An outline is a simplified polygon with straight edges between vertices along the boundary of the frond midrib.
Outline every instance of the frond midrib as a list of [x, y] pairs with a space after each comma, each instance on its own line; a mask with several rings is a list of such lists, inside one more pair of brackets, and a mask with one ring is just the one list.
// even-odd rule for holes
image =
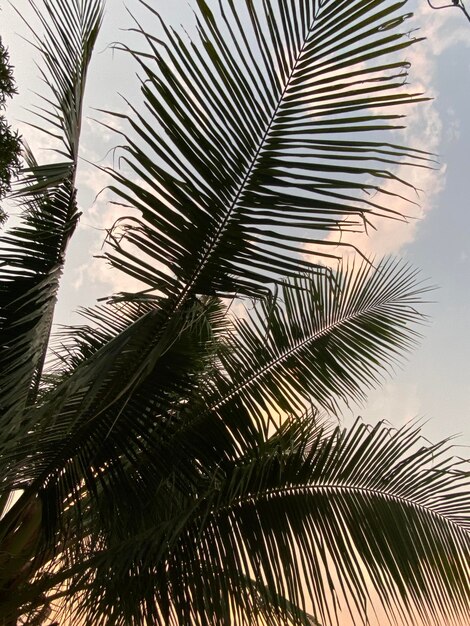
[[[312, 485], [308, 484], [279, 487], [264, 490], [260, 492], [247, 494], [241, 497], [236, 498], [228, 505], [222, 506], [217, 510], [221, 512], [234, 509], [238, 506], [258, 501], [267, 500], [271, 497], [292, 495], [310, 493], [323, 490], [323, 492], [328, 491], [354, 493], [389, 500], [393, 500], [412, 509], [418, 509], [439, 519], [446, 523], [453, 526], [470, 540], [470, 523], [463, 523], [436, 510], [431, 506], [403, 496], [392, 491], [382, 490], [376, 488], [366, 487], [355, 484], [348, 484], [337, 482], [320, 482]], [[217, 515], [215, 508], [212, 514]]]

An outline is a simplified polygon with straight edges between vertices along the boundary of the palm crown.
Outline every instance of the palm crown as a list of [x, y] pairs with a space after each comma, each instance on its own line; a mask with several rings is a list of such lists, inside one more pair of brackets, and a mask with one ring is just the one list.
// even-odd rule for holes
[[[141, 68], [141, 100], [122, 114], [122, 169], [109, 170], [118, 203], [137, 211], [137, 217], [121, 219], [109, 233], [106, 257], [112, 265], [142, 282], [141, 292], [122, 294], [83, 312], [89, 323], [61, 332], [46, 368], [53, 310], [66, 250], [78, 219], [75, 185], [85, 78], [104, 10], [100, 0], [44, 0], [40, 8], [30, 2], [46, 33], [35, 42], [44, 59], [44, 78], [50, 91], [39, 114], [60, 142], [60, 163], [39, 166], [29, 150], [19, 197], [24, 205], [23, 223], [2, 235], [0, 313], [2, 511], [0, 522], [0, 616], [4, 624], [43, 623], [55, 603], [78, 624], [296, 624], [333, 623], [340, 604], [364, 621], [370, 608], [371, 587], [391, 620], [464, 623], [468, 616], [468, 520], [467, 473], [448, 455], [447, 444], [424, 444], [416, 427], [368, 426], [359, 421], [347, 430], [330, 421], [341, 402], [359, 399], [417, 339], [416, 324], [423, 319], [415, 308], [426, 289], [412, 269], [394, 261], [350, 263], [331, 271], [317, 259], [335, 254], [344, 230], [364, 228], [373, 216], [393, 215], [389, 180], [406, 189], [393, 167], [404, 160], [419, 167], [429, 163], [426, 155], [383, 139], [384, 130], [402, 125], [395, 107], [423, 99], [402, 89], [407, 67], [400, 54], [416, 40], [402, 30], [404, 2], [288, 0], [197, 2], [196, 37], [189, 41], [160, 21], [153, 7], [144, 3], [157, 29], [134, 27], [145, 43], [145, 50], [125, 49]], [[230, 313], [231, 300], [251, 303], [239, 320]], [[338, 233], [338, 242], [325, 239], [325, 232]]]

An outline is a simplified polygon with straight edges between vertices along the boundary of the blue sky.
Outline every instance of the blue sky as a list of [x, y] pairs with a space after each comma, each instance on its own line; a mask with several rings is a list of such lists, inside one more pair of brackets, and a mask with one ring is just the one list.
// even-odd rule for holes
[[[421, 347], [411, 355], [401, 371], [371, 396], [366, 406], [353, 408], [345, 413], [346, 421], [358, 413], [371, 422], [384, 417], [397, 425], [416, 416], [428, 420], [424, 433], [433, 440], [457, 434], [459, 445], [470, 445], [469, 399], [470, 393], [470, 211], [467, 188], [470, 171], [470, 25], [459, 10], [432, 11], [425, 0], [409, 2], [410, 10], [416, 10], [414, 23], [428, 39], [407, 53], [412, 64], [411, 81], [435, 99], [430, 103], [417, 107], [410, 113], [409, 129], [403, 137], [411, 146], [439, 153], [440, 170], [407, 172], [414, 185], [422, 189], [415, 220], [408, 224], [380, 221], [377, 233], [352, 241], [372, 255], [395, 254], [404, 257], [422, 270], [423, 275], [440, 288], [432, 296], [435, 303], [427, 307], [432, 322], [423, 331], [425, 335]], [[81, 204], [84, 212], [79, 230], [70, 250], [58, 309], [57, 322], [78, 321], [73, 312], [80, 304], [86, 305], [116, 289], [132, 288], [132, 281], [111, 273], [103, 262], [90, 260], [91, 253], [99, 254], [104, 232], [120, 214], [120, 210], [109, 205], [105, 193], [95, 199], [96, 194], [105, 184], [104, 175], [84, 163], [79, 181]], [[114, 0], [108, 4], [104, 27], [90, 73], [86, 113], [89, 118], [98, 115], [91, 108], [120, 109], [123, 104], [116, 92], [131, 95], [136, 84], [132, 65], [120, 54], [111, 50], [108, 44], [127, 36], [118, 29], [133, 26], [121, 0]], [[5, 3], [1, 15], [1, 32], [10, 52], [20, 93], [8, 110], [10, 120], [29, 118], [24, 109], [34, 100], [31, 91], [37, 88], [36, 70], [32, 62], [33, 52], [15, 33], [27, 34], [26, 27], [11, 7]], [[116, 139], [108, 131], [87, 119], [84, 126], [83, 158], [102, 163]], [[191, 4], [183, 0], [153, 2], [166, 19], [177, 25], [191, 20]], [[38, 132], [19, 125], [34, 148], [45, 145]], [[15, 6], [23, 15], [28, 16], [27, 0], [15, 0]], [[137, 16], [143, 14], [134, 0], [128, 0], [127, 5]]]

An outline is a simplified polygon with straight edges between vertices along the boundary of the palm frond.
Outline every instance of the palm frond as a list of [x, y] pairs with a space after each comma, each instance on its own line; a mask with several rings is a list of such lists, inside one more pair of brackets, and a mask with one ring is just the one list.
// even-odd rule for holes
[[[129, 50], [141, 67], [143, 108], [128, 103], [132, 113], [118, 116], [128, 123], [121, 161], [127, 171], [113, 171], [120, 202], [139, 210], [141, 217], [120, 226], [109, 242], [113, 250], [106, 254], [112, 264], [180, 303], [191, 293], [259, 294], [265, 284], [316, 266], [313, 258], [299, 257], [299, 245], [312, 244], [316, 254], [331, 254], [324, 236], [327, 231], [337, 231], [339, 240], [344, 229], [362, 230], [372, 215], [394, 215], [393, 192], [385, 187], [393, 180], [406, 191], [406, 183], [397, 179], [392, 168], [404, 159], [421, 167], [427, 164], [426, 154], [374, 139], [376, 131], [396, 126], [401, 117], [392, 108], [421, 100], [421, 94], [403, 92], [408, 64], [399, 57], [417, 38], [402, 30], [404, 2], [368, 0], [318, 2], [271, 0], [262, 3], [223, 1], [213, 12], [211, 2], [198, 0], [197, 36], [188, 41], [162, 23], [163, 39], [138, 26], [135, 30], [145, 39], [146, 51]], [[159, 17], [149, 4], [142, 2], [155, 17]], [[351, 138], [366, 133], [367, 141]]]
[[[166, 513], [169, 533], [182, 506], [197, 506], [202, 484], [206, 490], [218, 484], [232, 467], [262, 454], [276, 454], [314, 445], [319, 434], [328, 435], [319, 416], [294, 418], [298, 428], [287, 422], [287, 436], [262, 441], [273, 429], [268, 413], [275, 407], [293, 414], [310, 400], [330, 407], [326, 399], [335, 393], [341, 398], [360, 396], [362, 385], [376, 381], [388, 358], [392, 361], [415, 341], [413, 325], [423, 319], [415, 308], [425, 290], [410, 267], [386, 261], [375, 268], [370, 264], [346, 267], [327, 282], [316, 274], [299, 279], [295, 285], [285, 285], [278, 298], [260, 300], [250, 317], [236, 325], [228, 340], [224, 309], [217, 301], [196, 301], [181, 320], [179, 330], [167, 324], [165, 302], [116, 303], [87, 312], [98, 328], [79, 328], [75, 345], [66, 348], [64, 358], [78, 360], [56, 389], [43, 395], [43, 405], [32, 414], [31, 423], [37, 425], [34, 438], [17, 447], [18, 461], [28, 456], [29, 464], [23, 469], [14, 463], [16, 479], [31, 482], [33, 491], [39, 491], [51, 527], [67, 537], [71, 526], [58, 516], [61, 508], [71, 509], [74, 529], [86, 528], [89, 505], [99, 520], [99, 528], [110, 535], [140, 531], [121, 509], [139, 511], [150, 490]], [[98, 620], [104, 605], [96, 605], [93, 619]], [[309, 424], [309, 441], [305, 440], [305, 424]], [[290, 597], [295, 607], [302, 598]], [[53, 533], [53, 543], [62, 543]]]
[[402, 355], [415, 346], [419, 337], [416, 327], [426, 319], [416, 308], [429, 288], [415, 270], [405, 264], [388, 259], [374, 266], [370, 263], [345, 263], [328, 277], [316, 274], [303, 276], [283, 285], [276, 296], [260, 300], [234, 323], [234, 331], [220, 357], [222, 375], [216, 382], [212, 399], [207, 400], [211, 410], [223, 411], [224, 405], [233, 401], [242, 402], [253, 416], [271, 412], [276, 408], [282, 413], [294, 414], [312, 402], [330, 412], [338, 412], [341, 402], [364, 400], [366, 391], [381, 384], [388, 370], [400, 363]]
[[[417, 38], [403, 30], [404, 0], [243, 0], [199, 0], [194, 41], [163, 25], [151, 4], [143, 2], [164, 33], [159, 38], [137, 25], [147, 50], [130, 50], [142, 71], [143, 108], [129, 104], [123, 163], [127, 169], [112, 172], [119, 201], [138, 210], [140, 217], [120, 220], [109, 236], [111, 263], [147, 284], [148, 290], [86, 311], [89, 323], [62, 336], [50, 371], [43, 372], [55, 297], [67, 245], [78, 218], [75, 184], [85, 77], [104, 8], [99, 0], [30, 0], [45, 35], [35, 43], [45, 62], [44, 79], [51, 92], [37, 112], [49, 135], [58, 138], [61, 163], [38, 166], [31, 154], [19, 196], [24, 201], [24, 221], [0, 240], [3, 257], [0, 274], [0, 364], [3, 376], [0, 510], [0, 622], [25, 611], [38, 622], [55, 602], [66, 598], [70, 621], [88, 626], [156, 625], [181, 626], [310, 625], [312, 613], [328, 626], [341, 608], [364, 620], [375, 595], [391, 621], [468, 624], [470, 530], [467, 464], [449, 457], [447, 441], [434, 446], [424, 443], [414, 425], [395, 430], [381, 423], [372, 428], [357, 422], [351, 429], [333, 428], [319, 410], [337, 411], [339, 402], [360, 399], [418, 338], [414, 325], [423, 318], [414, 308], [426, 290], [409, 267], [390, 262], [344, 267], [335, 275], [299, 251], [303, 244], [316, 245], [315, 254], [329, 254], [325, 232], [365, 228], [373, 216], [395, 216], [392, 201], [412, 188], [395, 173], [399, 162], [428, 167], [427, 154], [377, 139], [377, 132], [403, 124], [395, 108], [424, 98], [403, 88], [408, 68], [401, 55]], [[228, 318], [223, 296], [256, 296], [253, 310], [238, 323]]]
[[99, 32], [102, 20], [104, 7], [103, 0], [89, 0], [85, 3], [80, 0], [42, 0], [38, 3], [34, 0], [28, 0], [44, 34], [38, 37], [37, 32], [19, 11], [17, 11], [30, 31], [32, 38], [31, 43], [40, 54], [43, 65], [38, 65], [39, 72], [49, 94], [39, 96], [44, 107], [37, 106], [33, 111], [38, 119], [38, 129], [56, 139], [60, 147], [56, 151], [76, 168], [77, 164], [82, 117], [83, 103], [87, 74], [93, 51]]
[[[104, 464], [132, 456], [134, 447], [140, 452], [144, 449], [156, 459], [160, 476], [163, 464], [159, 456], [166, 459], [165, 476], [186, 454], [188, 462], [197, 457], [208, 462], [236, 446], [257, 445], [260, 435], [269, 431], [267, 416], [275, 409], [293, 415], [313, 403], [328, 410], [337, 407], [337, 400], [361, 399], [366, 388], [378, 383], [388, 363], [394, 363], [416, 340], [415, 324], [424, 318], [415, 309], [427, 287], [419, 284], [416, 273], [405, 265], [385, 261], [376, 268], [369, 264], [346, 268], [327, 282], [316, 274], [285, 286], [279, 298], [261, 301], [247, 319], [231, 325], [227, 323], [223, 307], [215, 300], [197, 301], [167, 328], [164, 302], [159, 306], [148, 301], [110, 305], [87, 311], [96, 327], [73, 328], [73, 343], [64, 347], [61, 359], [67, 361], [64, 381], [43, 397], [43, 405], [30, 413], [31, 427], [38, 425], [34, 442], [36, 453], [44, 444], [43, 459], [35, 469], [44, 477], [50, 471], [58, 472], [78, 454], [84, 468], [89, 444]], [[161, 435], [178, 451], [171, 462], [160, 441]], [[211, 449], [203, 453], [206, 428], [211, 430]], [[20, 446], [15, 449], [15, 455], [24, 449]]]
[[[61, 494], [58, 501], [66, 500], [72, 491], [77, 494], [79, 506], [82, 479], [87, 480], [92, 491], [96, 482], [96, 472], [105, 471], [110, 464], [132, 463], [135, 453], [152, 453], [151, 440], [155, 430], [170, 430], [180, 411], [201, 383], [201, 375], [213, 357], [214, 341], [211, 319], [216, 329], [221, 307], [217, 301], [202, 302], [196, 301], [184, 310], [163, 335], [159, 331], [162, 325], [162, 311], [157, 308], [148, 312], [110, 341], [105, 341], [100, 349], [84, 360], [53, 389], [42, 396], [41, 403], [27, 412], [28, 431], [34, 433], [34, 438], [25, 435], [8, 457], [17, 486], [33, 482], [35, 489], [58, 489]], [[157, 455], [153, 466], [163, 464]], [[28, 464], [24, 465], [23, 458], [28, 458]], [[93, 338], [98, 339], [100, 333], [95, 333]], [[160, 341], [154, 341], [157, 334]]]
[[[201, 475], [199, 490], [192, 493], [171, 486], [168, 506], [162, 507], [169, 485], [148, 493], [148, 501], [137, 520], [128, 506], [117, 507], [115, 522], [105, 535], [90, 535], [83, 548], [81, 563], [55, 562], [55, 582], [68, 581], [68, 593], [76, 594], [76, 615], [88, 625], [142, 623], [203, 625], [246, 625], [258, 618], [305, 625], [305, 615], [291, 610], [293, 606], [316, 613], [324, 624], [336, 623], [334, 614], [340, 607], [363, 620], [365, 608], [372, 609], [371, 583], [389, 619], [407, 626], [419, 618], [423, 624], [468, 623], [469, 592], [468, 563], [470, 540], [468, 484], [470, 472], [449, 456], [447, 441], [433, 446], [423, 441], [415, 425], [396, 430], [381, 423], [372, 428], [358, 421], [350, 430], [338, 428], [330, 435], [317, 428], [315, 420], [290, 420], [261, 445], [211, 476]], [[262, 587], [270, 594], [271, 603], [252, 603]]]
[[[379, 423], [374, 429], [358, 422], [350, 431], [339, 429], [329, 439], [318, 435], [316, 441], [309, 436], [306, 424], [294, 427], [305, 431], [304, 446], [297, 446], [295, 454], [284, 447], [282, 453], [260, 462], [256, 459], [234, 474], [227, 483], [226, 502], [221, 498], [221, 515], [232, 527], [231, 547], [235, 550], [234, 537], [239, 542], [257, 577], [284, 594], [296, 592], [293, 600], [301, 606], [305, 591], [301, 585], [309, 581], [308, 593], [317, 613], [327, 623], [332, 623], [328, 611], [335, 603], [335, 595], [344, 597], [350, 608], [360, 614], [368, 603], [368, 576], [389, 615], [406, 625], [419, 616], [424, 623], [434, 624], [449, 621], [465, 624], [469, 615], [469, 577], [468, 560], [470, 544], [468, 470], [459, 470], [459, 461], [448, 459], [448, 444], [429, 445], [420, 440], [419, 429], [409, 426], [396, 430]], [[208, 543], [222, 541], [218, 519], [214, 523]], [[336, 587], [336, 593], [328, 587], [332, 584]]]
[[40, 7], [34, 2], [30, 3], [45, 30], [44, 38], [35, 37], [35, 44], [45, 64], [43, 78], [50, 93], [46, 100], [49, 113], [46, 117], [47, 123], [56, 127], [57, 137], [62, 145], [56, 150], [65, 160], [59, 163], [39, 165], [29, 149], [25, 145], [25, 158], [27, 164], [15, 195], [22, 208], [21, 224], [9, 229], [0, 239], [1, 257], [0, 290], [0, 367], [2, 374], [1, 406], [3, 442], [10, 440], [22, 429], [24, 406], [33, 401], [37, 394], [48, 343], [58, 284], [65, 258], [66, 247], [75, 228], [79, 217], [74, 184], [78, 157], [78, 146], [86, 73], [101, 21], [103, 7], [101, 0], [93, 0], [85, 5], [77, 0], [70, 2], [44, 0]]

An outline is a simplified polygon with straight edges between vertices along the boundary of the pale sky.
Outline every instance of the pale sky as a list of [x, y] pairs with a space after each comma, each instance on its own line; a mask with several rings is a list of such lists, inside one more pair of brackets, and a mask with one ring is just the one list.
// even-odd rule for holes
[[[416, 222], [406, 225], [380, 221], [376, 235], [356, 241], [363, 249], [378, 256], [391, 253], [406, 258], [439, 288], [432, 296], [435, 303], [427, 307], [432, 323], [422, 331], [425, 335], [421, 346], [410, 357], [402, 370], [379, 391], [372, 393], [366, 406], [345, 414], [346, 424], [354, 415], [361, 414], [368, 422], [384, 418], [397, 426], [417, 416], [427, 421], [423, 433], [433, 441], [457, 434], [456, 444], [468, 447], [470, 442], [470, 212], [468, 187], [470, 172], [470, 25], [459, 10], [432, 11], [425, 0], [409, 1], [410, 10], [416, 10], [414, 22], [429, 39], [406, 53], [412, 63], [411, 78], [413, 85], [423, 86], [434, 99], [431, 103], [417, 106], [411, 114], [405, 140], [413, 147], [429, 150], [440, 155], [440, 170], [428, 172], [418, 171], [411, 174], [412, 183], [422, 189]], [[132, 284], [116, 274], [111, 276], [103, 261], [90, 263], [91, 253], [99, 253], [104, 234], [101, 229], [110, 226], [119, 213], [118, 209], [109, 206], [104, 195], [94, 201], [95, 195], [106, 183], [99, 171], [84, 165], [79, 180], [81, 206], [83, 214], [78, 232], [70, 249], [57, 316], [57, 322], [79, 321], [71, 312], [79, 306], [92, 304], [96, 297], [109, 295], [113, 290], [131, 288]], [[90, 118], [97, 115], [91, 108], [122, 109], [123, 105], [116, 92], [133, 96], [135, 83], [133, 65], [119, 53], [113, 53], [108, 44], [126, 37], [118, 28], [129, 28], [132, 24], [121, 0], [113, 0], [109, 3], [88, 85], [86, 114]], [[32, 50], [15, 33], [27, 34], [26, 29], [9, 4], [0, 2], [0, 32], [9, 49], [19, 92], [8, 112], [9, 121], [28, 118], [22, 107], [28, 107], [32, 101], [31, 90], [38, 88]], [[95, 162], [103, 160], [115, 141], [110, 133], [87, 119], [84, 128], [82, 157]], [[191, 3], [186, 0], [154, 0], [153, 5], [176, 26], [191, 20]], [[40, 135], [21, 124], [21, 130], [34, 148], [45, 145]], [[29, 15], [26, 0], [14, 0], [15, 7], [25, 15]], [[126, 0], [131, 12], [143, 13], [136, 0]], [[456, 452], [468, 457], [468, 448]]]

